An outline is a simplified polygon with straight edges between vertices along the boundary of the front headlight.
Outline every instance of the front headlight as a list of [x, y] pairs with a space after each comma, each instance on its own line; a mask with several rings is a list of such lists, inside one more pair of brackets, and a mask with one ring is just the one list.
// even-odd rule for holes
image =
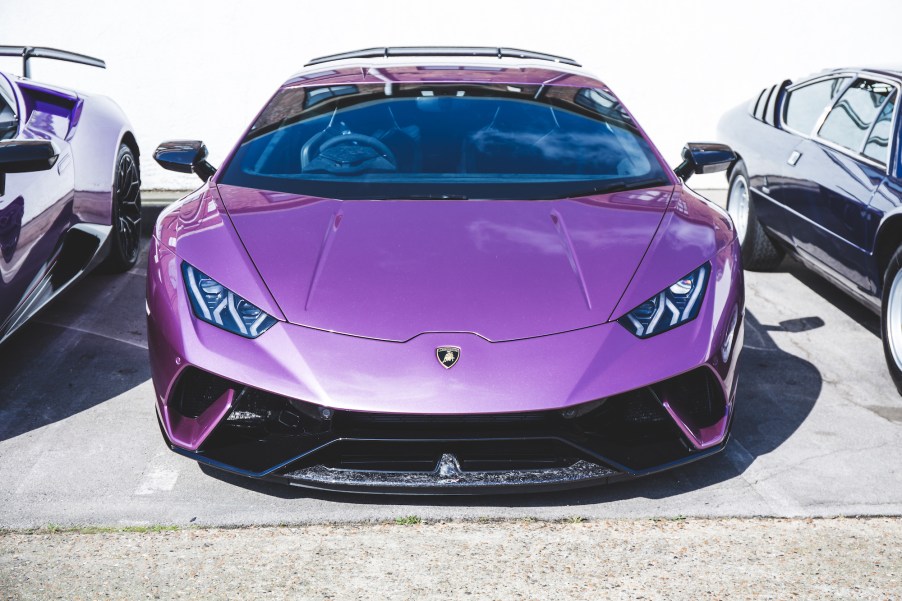
[[711, 265], [706, 263], [634, 309], [619, 319], [618, 322], [639, 338], [647, 338], [665, 332], [691, 320], [697, 316], [704, 294]]
[[256, 338], [278, 321], [253, 304], [229, 290], [215, 280], [183, 261], [182, 270], [194, 314], [198, 319], [247, 338]]

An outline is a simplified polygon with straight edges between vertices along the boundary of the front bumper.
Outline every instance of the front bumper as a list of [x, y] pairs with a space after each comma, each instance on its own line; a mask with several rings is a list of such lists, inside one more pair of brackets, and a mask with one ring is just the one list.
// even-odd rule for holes
[[[377, 470], [343, 469], [318, 464], [295, 468], [286, 467], [262, 474], [253, 473], [217, 461], [201, 453], [194, 453], [170, 444], [175, 452], [217, 469], [247, 477], [318, 490], [374, 494], [465, 495], [556, 491], [600, 485], [636, 478], [684, 465], [718, 453], [727, 445], [727, 437], [715, 446], [692, 454], [686, 458], [659, 465], [652, 469], [637, 471], [619, 471], [600, 462], [578, 460], [568, 466], [533, 469], [506, 469], [494, 471], [464, 471], [455, 455], [448, 453], [442, 454], [432, 470]], [[517, 441], [532, 442], [529, 438]]]
[[170, 399], [168, 414], [202, 415], [211, 399], [228, 399], [229, 412], [194, 451], [172, 443], [161, 418], [161, 429], [174, 451], [211, 466], [247, 476], [314, 488], [373, 492], [484, 493], [513, 488], [564, 488], [604, 483], [618, 479], [641, 476], [705, 457], [722, 449], [725, 439], [703, 449], [694, 447], [667, 410], [662, 399], [689, 398], [693, 403], [684, 407], [698, 423], [715, 424], [727, 410], [714, 373], [705, 366], [662, 383], [561, 410], [497, 414], [454, 415], [392, 414], [336, 410], [261, 391], [192, 368], [183, 372]]
[[[735, 308], [742, 316], [742, 276], [735, 244], [725, 249], [712, 260], [713, 274], [698, 318], [680, 328], [640, 341], [615, 322], [550, 336], [496, 343], [469, 333], [426, 333], [402, 343], [353, 337], [280, 322], [256, 340], [243, 339], [193, 319], [180, 277], [179, 258], [153, 241], [148, 281], [148, 332], [158, 415], [164, 436], [174, 450], [208, 465], [243, 475], [323, 489], [374, 492], [481, 493], [528, 488], [568, 488], [645, 475], [708, 456], [725, 446], [733, 410], [738, 352], [742, 344], [743, 319], [738, 320], [726, 361], [720, 351]], [[451, 345], [462, 347], [459, 362], [448, 371], [436, 361], [435, 347]]]

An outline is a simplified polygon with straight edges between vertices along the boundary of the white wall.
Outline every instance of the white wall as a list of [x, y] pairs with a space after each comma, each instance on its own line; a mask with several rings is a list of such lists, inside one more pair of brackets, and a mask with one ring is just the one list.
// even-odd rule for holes
[[[40, 60], [33, 61], [33, 78], [113, 96], [131, 118], [142, 150], [145, 188], [178, 189], [194, 186], [193, 177], [165, 172], [152, 163], [151, 153], [160, 141], [172, 138], [201, 138], [209, 145], [213, 164], [222, 159], [275, 88], [314, 56], [358, 48], [389, 45], [504, 45], [573, 56], [601, 78], [621, 97], [673, 165], [685, 141], [713, 139], [719, 115], [769, 84], [832, 66], [902, 63], [898, 35], [902, 6], [900, 0], [874, 0], [851, 3], [838, 0], [794, 1], [789, 0], [656, 2], [645, 0], [574, 2], [524, 0], [493, 2], [489, 0], [280, 2], [221, 0], [217, 2], [105, 0], [65, 3], [43, 0], [0, 0], [0, 43], [57, 47], [105, 58], [108, 70]], [[692, 181], [698, 188], [723, 185], [723, 176], [714, 175]], [[0, 69], [20, 73], [20, 60], [0, 58]]]

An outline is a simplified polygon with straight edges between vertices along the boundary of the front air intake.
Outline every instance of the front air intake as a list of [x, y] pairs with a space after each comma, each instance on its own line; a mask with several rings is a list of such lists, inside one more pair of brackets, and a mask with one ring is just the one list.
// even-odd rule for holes
[[724, 418], [726, 411], [726, 399], [711, 370], [705, 367], [701, 367], [655, 385], [651, 387], [662, 401], [666, 401], [683, 422], [695, 429], [704, 429], [714, 425]]
[[183, 416], [190, 418], [197, 418], [228, 390], [234, 383], [214, 375], [189, 366], [180, 376], [169, 402], [169, 406]]

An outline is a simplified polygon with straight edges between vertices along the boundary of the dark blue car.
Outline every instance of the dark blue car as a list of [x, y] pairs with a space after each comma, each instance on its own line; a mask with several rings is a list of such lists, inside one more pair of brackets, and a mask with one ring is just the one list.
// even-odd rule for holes
[[887, 364], [898, 389], [902, 392], [902, 192], [900, 173], [898, 110], [902, 69], [847, 69], [828, 70], [794, 83], [788, 80], [767, 88], [750, 101], [728, 112], [719, 123], [719, 136], [735, 150], [739, 158], [728, 173], [729, 182], [728, 209], [738, 228], [745, 268], [756, 270], [775, 269], [787, 251], [882, 316], [882, 335]]

